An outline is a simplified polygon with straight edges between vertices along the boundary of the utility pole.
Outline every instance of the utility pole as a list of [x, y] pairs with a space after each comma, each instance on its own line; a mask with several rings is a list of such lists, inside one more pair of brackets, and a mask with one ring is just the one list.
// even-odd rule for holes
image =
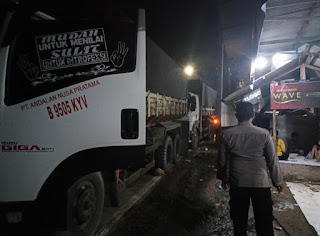
[[220, 74], [220, 78], [218, 79], [217, 94], [217, 105], [216, 109], [217, 115], [220, 121], [220, 124], [218, 132], [220, 135], [221, 131], [222, 115], [222, 109], [221, 105], [223, 97], [223, 86], [224, 78], [223, 80], [224, 74], [224, 45], [222, 41], [221, 46], [221, 57]]

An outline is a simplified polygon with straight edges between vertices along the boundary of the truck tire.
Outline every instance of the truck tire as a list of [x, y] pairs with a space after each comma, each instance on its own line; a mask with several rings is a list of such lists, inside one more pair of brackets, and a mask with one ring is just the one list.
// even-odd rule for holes
[[174, 139], [173, 146], [173, 163], [176, 164], [181, 160], [181, 139], [179, 134], [177, 134]]
[[163, 145], [159, 146], [156, 153], [156, 167], [159, 168], [160, 168], [165, 171], [168, 171], [172, 169], [173, 155], [173, 145], [172, 140], [170, 136], [166, 136], [166, 138]]
[[199, 142], [199, 135], [197, 130], [196, 129], [193, 135], [192, 136], [192, 141], [191, 139], [192, 143], [191, 141], [192, 148], [193, 150], [197, 150]]
[[77, 235], [86, 236], [93, 235], [97, 228], [102, 214], [104, 203], [104, 183], [102, 175], [100, 172], [93, 172], [95, 173], [88, 174], [84, 176], [78, 180], [68, 189], [67, 194], [67, 205], [66, 217], [67, 229], [70, 236]]

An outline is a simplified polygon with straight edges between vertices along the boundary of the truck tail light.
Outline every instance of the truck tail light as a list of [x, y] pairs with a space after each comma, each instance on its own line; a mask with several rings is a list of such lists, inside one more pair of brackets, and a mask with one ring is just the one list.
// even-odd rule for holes
[[215, 126], [219, 124], [219, 119], [217, 119], [215, 115], [213, 115], [209, 118], [211, 118], [211, 121], [210, 122], [212, 126]]

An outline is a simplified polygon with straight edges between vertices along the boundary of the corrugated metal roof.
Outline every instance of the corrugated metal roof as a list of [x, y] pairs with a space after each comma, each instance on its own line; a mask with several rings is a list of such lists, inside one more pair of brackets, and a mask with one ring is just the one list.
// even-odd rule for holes
[[[252, 37], [253, 31], [255, 27], [259, 28], [259, 34], [263, 22], [264, 14], [261, 9], [261, 5], [267, 0], [243, 0], [239, 1], [225, 0], [220, 0], [221, 4], [219, 10], [220, 11], [219, 18], [219, 24], [221, 28], [223, 41], [225, 50], [225, 56], [228, 58], [234, 58], [239, 57], [243, 55], [250, 57], [252, 54], [252, 47], [253, 41]], [[257, 46], [257, 42], [253, 42], [255, 43], [255, 49]], [[259, 24], [255, 25], [258, 20]]]
[[[314, 3], [306, 3], [302, 4], [285, 6], [281, 7], [280, 6], [276, 7], [268, 7], [268, 6], [271, 1], [270, 0], [267, 4], [267, 13], [268, 17], [272, 17], [297, 16], [303, 16], [312, 8]], [[277, 2], [281, 2], [283, 1], [279, 1]]]
[[320, 41], [320, 0], [269, 0], [266, 4], [267, 9], [259, 47], [259, 54], [263, 54], [288, 51], [295, 51], [300, 46], [305, 43], [310, 43]]

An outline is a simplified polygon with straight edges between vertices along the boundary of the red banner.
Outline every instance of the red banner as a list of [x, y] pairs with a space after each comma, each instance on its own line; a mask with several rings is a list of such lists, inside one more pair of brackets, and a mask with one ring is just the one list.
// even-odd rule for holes
[[277, 110], [278, 109], [294, 109], [303, 108], [320, 107], [320, 82], [314, 82], [310, 83], [292, 84], [283, 85], [279, 85], [271, 84], [270, 87], [271, 95], [270, 93], [271, 105], [271, 109]]

